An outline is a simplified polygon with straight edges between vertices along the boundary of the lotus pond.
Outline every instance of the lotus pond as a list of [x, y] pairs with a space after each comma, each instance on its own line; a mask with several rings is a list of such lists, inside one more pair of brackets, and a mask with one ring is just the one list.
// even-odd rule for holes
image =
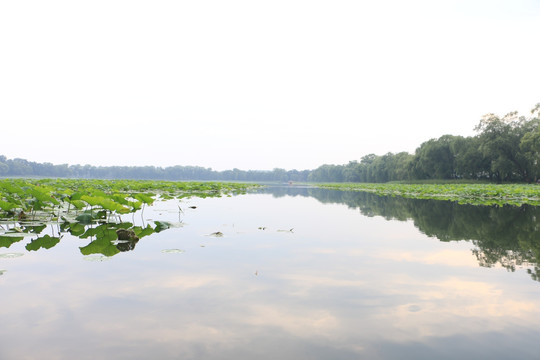
[[537, 359], [540, 348], [540, 290], [538, 261], [540, 250], [537, 221], [540, 217], [540, 207], [529, 205], [473, 205], [450, 201], [381, 196], [373, 193], [297, 186], [253, 187], [242, 184], [78, 181], [74, 180], [5, 180], [0, 183], [2, 195], [0, 239], [0, 359], [351, 359]]
[[417, 199], [427, 199], [456, 201], [461, 204], [486, 205], [514, 205], [518, 206], [526, 204], [540, 206], [540, 185], [534, 184], [488, 184], [484, 183], [476, 184], [410, 184], [388, 183], [332, 183], [330, 184], [323, 184], [319, 187], [351, 191], [371, 192], [383, 196], [398, 196]]

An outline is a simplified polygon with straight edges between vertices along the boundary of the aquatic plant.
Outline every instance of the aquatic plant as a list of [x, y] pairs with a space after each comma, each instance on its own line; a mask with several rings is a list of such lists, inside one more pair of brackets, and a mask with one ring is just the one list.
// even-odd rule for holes
[[[124, 180], [39, 179], [17, 179], [0, 179], [0, 247], [8, 248], [13, 244], [22, 240], [26, 237], [32, 237], [26, 248], [29, 252], [41, 249], [50, 249], [60, 242], [63, 234], [67, 233], [84, 239], [89, 238], [92, 242], [80, 248], [82, 255], [99, 254], [111, 256], [123, 251], [132, 250], [140, 238], [171, 228], [171, 223], [163, 221], [154, 221], [154, 226], [141, 227], [122, 221], [121, 216], [141, 210], [157, 201], [173, 199], [182, 199], [192, 197], [216, 197], [247, 192], [248, 188], [256, 186], [247, 184], [212, 182], [187, 182]], [[39, 236], [47, 226], [57, 224], [57, 234]]]
[[540, 205], [540, 186], [535, 184], [403, 184], [387, 183], [383, 184], [367, 183], [351, 183], [335, 184], [322, 184], [317, 186], [324, 188], [351, 191], [357, 191], [370, 192], [382, 196], [399, 196], [409, 198], [422, 199], [445, 200], [455, 201], [461, 204], [484, 205], [514, 205], [519, 206], [524, 204], [535, 205]]

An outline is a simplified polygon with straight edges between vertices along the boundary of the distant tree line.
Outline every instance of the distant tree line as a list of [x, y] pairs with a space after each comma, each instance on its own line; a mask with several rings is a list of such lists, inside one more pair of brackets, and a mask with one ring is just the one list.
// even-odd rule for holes
[[24, 159], [8, 159], [4, 156], [0, 156], [0, 176], [25, 176], [118, 179], [189, 180], [276, 182], [373, 182], [406, 181], [437, 179], [460, 179], [487, 180], [495, 182], [536, 182], [540, 177], [540, 102], [531, 112], [531, 117], [519, 116], [515, 111], [502, 117], [492, 114], [486, 114], [475, 128], [477, 135], [470, 137], [447, 135], [424, 142], [416, 150], [414, 155], [404, 152], [381, 155], [370, 154], [344, 165], [323, 165], [313, 170], [288, 170], [277, 168], [270, 171], [236, 169], [223, 171], [216, 171], [209, 168], [190, 166], [157, 167], [153, 166], [100, 166], [41, 163], [31, 162]]
[[0, 154], [0, 176], [7, 177], [57, 177], [80, 178], [111, 179], [171, 180], [197, 180], [228, 181], [279, 182], [306, 182], [310, 171], [286, 170], [277, 168], [269, 171], [250, 170], [246, 171], [237, 169], [222, 171], [216, 171], [209, 168], [194, 166], [177, 166], [167, 167], [145, 166], [108, 166], [74, 165], [63, 164], [57, 165], [50, 163], [38, 163], [19, 158], [13, 159], [8, 159]]
[[515, 111], [502, 117], [492, 114], [485, 115], [475, 129], [478, 135], [470, 137], [444, 135], [437, 139], [432, 139], [423, 143], [416, 150], [414, 155], [404, 152], [395, 154], [391, 152], [381, 156], [372, 154], [362, 157], [360, 161], [352, 161], [345, 165], [323, 165], [311, 172], [308, 177], [308, 181], [319, 182], [381, 182], [411, 180], [442, 179], [483, 179], [495, 182], [536, 182], [540, 176], [540, 121], [539, 117], [540, 103], [531, 111], [532, 117], [519, 116]]

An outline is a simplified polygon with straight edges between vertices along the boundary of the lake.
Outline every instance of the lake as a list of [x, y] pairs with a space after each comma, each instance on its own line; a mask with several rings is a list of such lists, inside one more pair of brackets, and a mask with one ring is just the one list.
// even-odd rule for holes
[[57, 244], [27, 251], [31, 236], [0, 248], [0, 359], [416, 359], [538, 359], [540, 355], [540, 284], [537, 280], [540, 239], [538, 231], [539, 207], [478, 207], [441, 201], [380, 197], [366, 193], [337, 191], [298, 186], [267, 187], [248, 194], [219, 198], [167, 200], [122, 219], [144, 227], [157, 221], [166, 223], [167, 227], [127, 246], [114, 243], [120, 251], [109, 257], [81, 249], [95, 249], [93, 238], [81, 238], [52, 223], [41, 233], [63, 237]]

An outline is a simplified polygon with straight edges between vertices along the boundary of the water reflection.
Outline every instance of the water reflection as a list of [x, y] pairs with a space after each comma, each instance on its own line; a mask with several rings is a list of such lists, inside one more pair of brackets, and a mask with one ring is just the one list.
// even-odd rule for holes
[[465, 240], [471, 241], [475, 246], [474, 253], [480, 266], [489, 267], [500, 265], [510, 271], [515, 271], [517, 267], [528, 266], [528, 271], [534, 280], [540, 280], [540, 269], [538, 263], [540, 256], [540, 239], [537, 219], [540, 219], [540, 207], [527, 205], [517, 206], [486, 206], [464, 205], [449, 201], [440, 201], [394, 197], [384, 197], [365, 192], [331, 191], [306, 186], [298, 189], [291, 187], [267, 188], [258, 191], [269, 193], [276, 197], [291, 196], [313, 197], [325, 204], [345, 204], [350, 208], [358, 209], [365, 217], [381, 216], [388, 220], [413, 221], [415, 225], [422, 233], [446, 242]]
[[[358, 195], [326, 190], [319, 196], [308, 196], [311, 189], [303, 188], [297, 193], [288, 188], [283, 191], [216, 199], [197, 199], [184, 206], [183, 226], [174, 227], [179, 212], [173, 203], [157, 204], [146, 212], [144, 219], [149, 223], [103, 224], [94, 227], [67, 225], [48, 236], [62, 239], [50, 248], [44, 239], [36, 252], [24, 249], [31, 240], [12, 243], [9, 252], [24, 252], [24, 256], [0, 259], [0, 286], [2, 293], [0, 300], [0, 359], [48, 358], [181, 359], [467, 359], [537, 359], [540, 330], [540, 287], [525, 274], [508, 272], [499, 268], [480, 268], [470, 251], [471, 242], [449, 237], [444, 241], [435, 241], [419, 231], [430, 220], [420, 221], [421, 204], [395, 204], [408, 211], [383, 210], [382, 203], [392, 200], [366, 197], [367, 202], [344, 201], [342, 195], [354, 198]], [[121, 252], [114, 242], [122, 225], [132, 230], [139, 239], [133, 251]], [[84, 262], [79, 251], [94, 242], [99, 251], [116, 254], [104, 262]], [[430, 237], [443, 227], [440, 222], [431, 227]], [[224, 236], [207, 236], [218, 231]], [[400, 221], [386, 221], [399, 215]], [[146, 228], [153, 232], [141, 237]]]
[[[281, 186], [261, 188], [254, 191], [260, 194], [271, 194], [274, 198], [293, 197], [314, 198], [324, 204], [345, 204], [350, 208], [357, 209], [367, 217], [381, 216], [388, 220], [406, 221], [411, 220], [422, 233], [446, 242], [464, 240], [471, 241], [475, 246], [473, 253], [476, 257], [480, 266], [489, 267], [500, 265], [510, 271], [515, 271], [517, 267], [528, 266], [527, 270], [534, 280], [540, 280], [540, 268], [538, 264], [540, 257], [540, 238], [537, 233], [538, 227], [537, 220], [540, 216], [540, 207], [525, 205], [520, 207], [510, 206], [487, 206], [461, 205], [455, 202], [412, 199], [397, 197], [383, 197], [369, 193], [321, 189], [308, 186]], [[134, 250], [137, 243], [142, 238], [170, 228], [171, 222], [155, 220], [154, 225], [136, 226], [130, 222], [104, 222], [104, 217], [101, 224], [87, 223], [83, 221], [57, 223], [58, 230], [45, 234], [47, 225], [31, 222], [16, 224], [0, 235], [0, 248], [8, 248], [13, 244], [31, 236], [35, 235], [26, 246], [27, 251], [36, 251], [40, 249], [50, 249], [60, 242], [63, 234], [68, 233], [82, 239], [89, 239], [91, 243], [79, 248], [82, 255], [101, 254], [107, 256], [112, 256], [122, 252]]]

